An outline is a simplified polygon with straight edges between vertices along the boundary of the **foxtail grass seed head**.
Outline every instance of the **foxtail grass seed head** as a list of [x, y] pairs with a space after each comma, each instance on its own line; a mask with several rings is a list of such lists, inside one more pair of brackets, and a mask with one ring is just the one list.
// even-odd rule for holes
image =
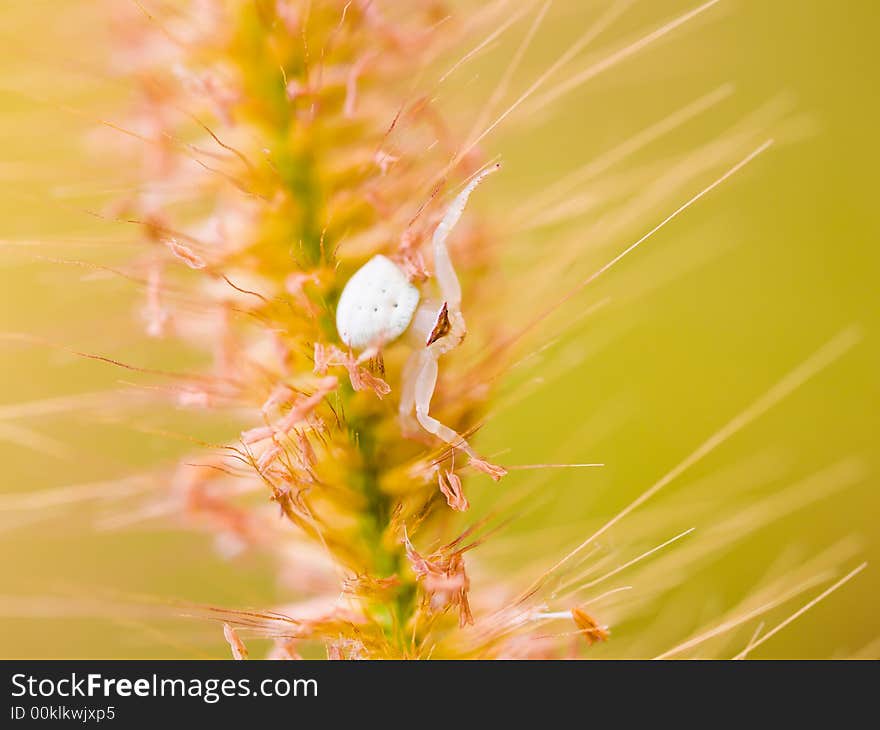
[[[489, 392], [480, 371], [443, 373], [465, 335], [466, 295], [478, 272], [460, 250], [488, 250], [486, 229], [461, 220], [470, 194], [498, 164], [486, 164], [476, 149], [451, 166], [447, 162], [461, 143], [446, 134], [438, 146], [441, 117], [427, 97], [409, 97], [406, 88], [410, 69], [428, 62], [443, 40], [435, 27], [444, 17], [436, 3], [416, 4], [399, 19], [373, 2], [230, 2], [201, 2], [198, 9], [128, 18], [125, 26], [128, 61], [142, 91], [133, 123], [149, 140], [140, 147], [145, 192], [119, 204], [129, 218], [139, 221], [151, 246], [144, 255], [149, 283], [143, 314], [147, 336], [177, 336], [210, 349], [214, 362], [209, 374], [179, 388], [177, 404], [195, 408], [232, 403], [246, 414], [239, 441], [214, 454], [206, 467], [181, 465], [176, 483], [181, 506], [194, 521], [212, 524], [236, 550], [265, 541], [248, 510], [226, 494], [244, 491], [267, 496], [290, 527], [269, 547], [281, 557], [309, 542], [326, 555], [330, 575], [318, 581], [326, 599], [323, 610], [307, 620], [292, 615], [296, 629], [278, 640], [277, 652], [295, 655], [298, 640], [321, 640], [332, 658], [421, 655], [424, 637], [448, 623], [472, 624], [463, 547], [453, 545], [422, 556], [409, 539], [432, 541], [449, 512], [469, 509], [461, 472], [500, 479], [506, 471], [477, 454], [463, 435], [473, 430]], [[167, 293], [180, 286], [199, 297], [198, 314], [176, 305]], [[231, 617], [223, 631], [236, 659], [248, 656]], [[197, 206], [182, 206], [177, 193], [184, 188], [196, 196]], [[491, 331], [471, 333], [491, 348]]]

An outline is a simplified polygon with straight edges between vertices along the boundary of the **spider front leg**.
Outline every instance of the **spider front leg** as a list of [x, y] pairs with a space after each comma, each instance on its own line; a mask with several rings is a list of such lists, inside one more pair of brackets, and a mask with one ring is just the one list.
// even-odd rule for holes
[[447, 427], [429, 414], [430, 402], [434, 393], [438, 376], [438, 355], [429, 348], [425, 348], [418, 356], [413, 387], [413, 401], [417, 420], [422, 427], [448, 444], [464, 451], [470, 456], [475, 456], [474, 452], [464, 438], [451, 428]]
[[434, 274], [443, 297], [449, 309], [453, 311], [460, 311], [461, 303], [461, 288], [446, 243], [448, 236], [461, 217], [471, 194], [478, 185], [488, 176], [500, 168], [500, 162], [482, 171], [473, 178], [452, 202], [434, 232], [432, 239], [432, 243], [434, 262]]
[[404, 391], [401, 403], [401, 414], [405, 406], [415, 407], [416, 420], [423, 429], [436, 436], [452, 447], [464, 451], [469, 457], [472, 466], [486, 473], [497, 481], [508, 472], [502, 467], [491, 464], [478, 456], [466, 439], [454, 430], [430, 415], [430, 403], [435, 390], [438, 376], [438, 358], [444, 351], [445, 337], [428, 347], [413, 353], [407, 365], [407, 374], [411, 380], [404, 383]]

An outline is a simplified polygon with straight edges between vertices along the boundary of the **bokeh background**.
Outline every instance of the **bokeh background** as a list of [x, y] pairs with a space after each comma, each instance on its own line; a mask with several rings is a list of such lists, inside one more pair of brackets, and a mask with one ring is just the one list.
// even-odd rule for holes
[[[565, 333], [522, 371], [511, 371], [479, 443], [486, 453], [510, 452], [515, 463], [603, 461], [604, 469], [519, 473], [499, 485], [472, 489], [475, 509], [486, 509], [501, 489], [522, 490], [534, 479], [535, 506], [480, 555], [480, 570], [503, 572], [528, 560], [546, 565], [652, 484], [700, 443], [839, 331], [856, 323], [863, 339], [851, 351], [691, 469], [604, 539], [601, 549], [614, 552], [660, 525], [655, 543], [693, 526], [695, 539], [727, 516], [844, 464], [840, 483], [824, 497], [778, 506], [778, 519], [725, 548], [711, 562], [674, 578], [675, 587], [613, 630], [613, 640], [594, 655], [646, 656], [662, 652], [734, 606], [771, 570], [793, 570], [834, 545], [838, 577], [864, 559], [870, 564], [858, 577], [756, 650], [756, 658], [880, 655], [880, 540], [877, 536], [880, 405], [877, 283], [880, 266], [876, 193], [878, 100], [877, 7], [870, 2], [724, 0], [700, 19], [560, 99], [557, 104], [514, 116], [485, 146], [507, 164], [477, 203], [488, 220], [514, 221], [503, 262], [518, 285], [497, 299], [515, 318], [529, 311], [564, 249], [579, 241], [579, 256], [560, 276], [575, 281], [610, 259], [739, 158], [736, 151], [654, 196], [640, 197], [678, 163], [743, 120], [755, 140], [778, 138], [771, 150], [676, 221], [545, 323], [532, 348]], [[209, 537], [181, 529], [168, 519], [125, 521], [126, 509], [146, 487], [133, 474], [179, 458], [192, 446], [162, 432], [188, 433], [205, 440], [231, 438], [240, 426], [127, 398], [124, 380], [149, 381], [58, 349], [22, 340], [22, 334], [148, 366], [197, 366], [200, 357], [170, 343], [146, 340], [137, 319], [143, 293], [121, 278], [70, 261], [122, 265], [136, 251], [137, 230], [95, 215], [137, 183], [99, 120], [121, 120], [132, 89], [115, 73], [107, 3], [21, 0], [3, 4], [0, 37], [0, 369], [0, 654], [5, 657], [201, 657], [226, 655], [217, 625], [173, 616], [171, 599], [235, 607], [268, 606], [286, 598], [259, 557], [221, 561]], [[555, 180], [727, 82], [733, 86], [713, 108], [640, 150], [577, 192], [583, 213], [540, 224], [516, 216]], [[468, 124], [527, 27], [522, 22], [458, 72], [439, 98], [445, 112]], [[557, 0], [512, 86], [511, 100], [608, 6], [604, 2]], [[574, 71], [690, 6], [678, 0], [640, 1], [567, 69]], [[765, 617], [772, 626], [818, 592], [819, 587]], [[717, 653], [735, 654], [758, 625], [752, 621]], [[480, 4], [456, 3], [456, 11], [468, 13]]]

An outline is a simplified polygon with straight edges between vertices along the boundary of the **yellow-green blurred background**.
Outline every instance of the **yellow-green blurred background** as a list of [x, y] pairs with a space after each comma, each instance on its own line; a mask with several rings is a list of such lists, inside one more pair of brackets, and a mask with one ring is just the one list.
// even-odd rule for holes
[[[741, 600], [780, 556], [795, 566], [843, 539], [854, 540], [836, 575], [867, 559], [866, 571], [758, 649], [755, 657], [876, 656], [880, 651], [880, 540], [877, 536], [880, 409], [877, 278], [880, 270], [876, 192], [878, 110], [877, 4], [810, 0], [724, 0], [702, 18], [567, 95], [554, 108], [513, 118], [486, 143], [488, 152], [503, 154], [507, 168], [478, 203], [486, 217], [504, 220], [554, 180], [727, 81], [735, 91], [715, 108], [621, 163], [605, 180], [635, 195], [695, 146], [706, 143], [768, 101], [781, 100], [783, 113], [762, 123], [779, 144], [676, 221], [546, 324], [549, 335], [596, 303], [608, 303], [575, 326], [526, 374], [514, 371], [499, 397], [506, 407], [485, 427], [480, 448], [490, 453], [510, 448], [512, 463], [600, 461], [603, 470], [543, 472], [537, 490], [544, 502], [485, 551], [483, 569], [503, 573], [526, 558], [546, 564], [657, 480], [700, 443], [841, 329], [859, 324], [861, 344], [691, 469], [633, 516], [644, 531], [653, 519], [700, 532], [717, 519], [847, 459], [858, 467], [850, 485], [777, 520], [701, 567], [635, 618], [618, 626], [597, 655], [643, 656], [670, 647]], [[109, 408], [103, 395], [124, 390], [125, 374], [99, 363], [6, 336], [0, 347], [0, 648], [3, 657], [223, 657], [226, 651], [216, 625], [121, 607], [122, 598], [177, 599], [237, 607], [270, 605], [283, 598], [269, 568], [258, 559], [220, 560], [209, 537], [158, 523], [115, 528], [107, 518], [125, 511], [126, 496], [97, 508], [92, 501], [71, 505], [61, 487], [108, 483], [184, 455], [190, 446], [147, 430], [166, 429], [206, 439], [231, 438], [238, 427], [114, 397]], [[35, 335], [81, 350], [161, 367], [196, 362], [172, 344], [146, 341], [137, 322], [141, 292], [119, 278], [41, 257], [121, 264], [134, 254], [137, 230], [92, 216], [135, 183], [107, 136], [94, 131], [100, 119], [121, 119], [131, 89], [115, 72], [105, 3], [14, 0], [3, 4], [0, 52], [0, 332]], [[589, 215], [513, 236], [503, 255], [512, 280], [535, 263], [559, 256], [558, 240], [585, 239], [570, 276], [581, 278], [639, 237], [720, 172], [725, 164], [686, 183], [617, 228], [606, 231]], [[602, 2], [557, 0], [512, 86], [511, 100], [609, 5]], [[455, 75], [456, 89], [442, 97], [454, 119], [471, 119], [521, 38], [527, 19]], [[691, 6], [679, 0], [638, 1], [559, 79]], [[485, 508], [496, 489], [520, 489], [531, 476], [523, 471], [496, 487], [474, 486], [474, 503]], [[531, 306], [528, 281], [520, 278], [507, 306], [521, 314]], [[606, 540], [602, 549], [624, 549], [629, 530], [624, 522]], [[818, 592], [817, 588], [768, 617], [771, 626]], [[701, 522], [688, 523], [688, 505], [701, 505]], [[728, 654], [742, 647], [757, 624], [752, 621]], [[532, 390], [530, 380], [543, 374], [547, 384]], [[465, 13], [481, 4], [458, 3]], [[676, 532], [657, 532], [657, 543]]]

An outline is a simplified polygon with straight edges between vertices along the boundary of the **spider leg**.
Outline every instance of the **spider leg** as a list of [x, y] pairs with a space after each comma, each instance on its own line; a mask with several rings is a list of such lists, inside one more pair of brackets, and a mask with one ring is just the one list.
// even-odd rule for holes
[[436, 385], [438, 374], [438, 365], [437, 354], [427, 347], [419, 353], [419, 360], [415, 376], [413, 393], [416, 415], [419, 424], [427, 431], [433, 434], [451, 446], [461, 449], [471, 457], [476, 455], [465, 439], [455, 431], [429, 415], [430, 404]]
[[443, 298], [451, 310], [458, 311], [461, 305], [461, 288], [446, 243], [448, 236], [461, 217], [470, 195], [485, 177], [499, 169], [500, 164], [496, 164], [476, 175], [452, 202], [434, 232], [432, 240], [432, 244], [434, 259], [434, 273]]
[[[471, 465], [488, 474], [497, 481], [507, 472], [501, 467], [490, 464], [478, 456], [463, 436], [430, 415], [430, 404], [436, 385], [438, 374], [438, 357], [445, 350], [441, 347], [432, 346], [418, 352], [413, 385], [413, 395], [417, 422], [428, 432], [436, 436], [449, 445], [465, 452], [470, 458]], [[441, 339], [435, 345], [444, 344]]]
[[420, 351], [416, 350], [411, 353], [405, 362], [401, 373], [401, 393], [398, 413], [402, 430], [408, 436], [417, 431], [419, 426], [414, 417], [415, 401], [415, 384], [417, 375], [419, 371], [421, 355]]

